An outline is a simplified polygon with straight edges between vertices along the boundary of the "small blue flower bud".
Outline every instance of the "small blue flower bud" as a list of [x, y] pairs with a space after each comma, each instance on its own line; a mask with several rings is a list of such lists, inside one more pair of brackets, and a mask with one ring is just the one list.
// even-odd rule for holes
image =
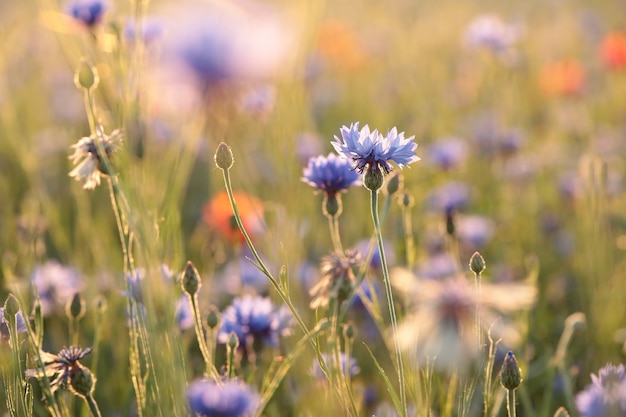
[[518, 388], [522, 381], [521, 370], [518, 365], [515, 357], [513, 352], [509, 351], [505, 358], [501, 369], [500, 378], [501, 385], [508, 390], [514, 390]]

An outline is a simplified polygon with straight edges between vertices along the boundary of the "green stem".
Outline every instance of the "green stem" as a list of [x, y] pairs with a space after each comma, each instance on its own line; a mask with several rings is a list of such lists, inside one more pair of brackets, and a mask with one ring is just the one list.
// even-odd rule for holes
[[96, 402], [93, 398], [91, 394], [88, 395], [84, 397], [87, 404], [92, 417], [102, 417], [101, 413], [98, 406]]
[[507, 390], [507, 407], [508, 417], [516, 417], [515, 396], [515, 390]]
[[408, 411], [407, 407], [406, 392], [406, 386], [403, 363], [398, 337], [397, 322], [397, 318], [394, 303], [386, 258], [384, 248], [378, 212], [378, 192], [371, 189], [371, 210], [378, 246], [387, 298], [387, 302], [389, 310], [392, 327], [396, 360], [396, 366], [398, 375], [400, 394], [400, 401], [403, 408], [401, 411], [402, 416], [407, 416]]
[[481, 285], [481, 273], [475, 273], [475, 284], [478, 296], [478, 301], [476, 304], [475, 320], [476, 332], [478, 343], [479, 352], [482, 352], [483, 346], [483, 342], [481, 318], [481, 309], [482, 297], [481, 290], [482, 292]]
[[215, 366], [211, 352], [206, 342], [206, 340], [202, 326], [197, 301], [197, 297], [188, 294], [188, 296], [194, 319], [194, 324], [196, 335], [201, 353], [205, 362], [206, 372], [219, 383], [219, 374]]
[[402, 206], [402, 214], [404, 230], [405, 238], [405, 246], [406, 256], [407, 268], [412, 269], [415, 263], [415, 243], [412, 230], [412, 219], [410, 209], [407, 207]]
[[338, 221], [338, 217], [334, 216], [328, 215], [328, 219], [329, 227], [331, 238], [335, 251], [339, 254], [343, 254], [343, 247], [341, 241]]

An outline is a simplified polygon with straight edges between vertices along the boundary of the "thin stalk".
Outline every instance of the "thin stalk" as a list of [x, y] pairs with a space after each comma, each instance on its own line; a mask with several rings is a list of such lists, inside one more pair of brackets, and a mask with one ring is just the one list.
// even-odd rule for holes
[[397, 318], [394, 303], [386, 258], [384, 248], [378, 212], [378, 192], [372, 189], [371, 194], [371, 212], [378, 244], [384, 283], [387, 297], [387, 302], [389, 310], [392, 327], [396, 360], [400, 393], [400, 401], [403, 408], [401, 415], [406, 417], [408, 413], [406, 394], [406, 386], [403, 363], [398, 337], [397, 322]]
[[343, 247], [341, 241], [339, 226], [338, 220], [338, 216], [334, 215], [335, 216], [327, 215], [328, 219], [330, 234], [334, 249], [338, 254], [344, 254]]
[[475, 320], [476, 332], [478, 343], [479, 352], [482, 352], [483, 348], [483, 338], [482, 333], [481, 314], [482, 295], [481, 282], [481, 273], [475, 273], [475, 284], [478, 297], [478, 301], [476, 304]]
[[402, 206], [402, 216], [404, 229], [406, 258], [407, 268], [412, 269], [415, 263], [415, 243], [412, 230], [412, 218], [410, 208]]
[[516, 417], [515, 396], [515, 390], [507, 390], [507, 409], [508, 417]]
[[91, 394], [88, 395], [84, 397], [87, 404], [92, 417], [102, 417], [101, 413], [98, 406], [96, 402]]
[[196, 295], [188, 295], [188, 296], [194, 319], [194, 325], [199, 347], [205, 362], [206, 372], [219, 383], [220, 378], [214, 363], [212, 353], [207, 344], [202, 325], [198, 307]]

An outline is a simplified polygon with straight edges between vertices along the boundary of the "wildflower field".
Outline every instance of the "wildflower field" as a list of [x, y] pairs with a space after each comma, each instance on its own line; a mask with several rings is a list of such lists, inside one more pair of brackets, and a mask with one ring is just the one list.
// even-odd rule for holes
[[438, 1], [130, 0], [2, 0], [0, 12], [0, 416], [109, 417], [199, 416], [554, 417], [626, 417], [626, 3], [620, 0]]

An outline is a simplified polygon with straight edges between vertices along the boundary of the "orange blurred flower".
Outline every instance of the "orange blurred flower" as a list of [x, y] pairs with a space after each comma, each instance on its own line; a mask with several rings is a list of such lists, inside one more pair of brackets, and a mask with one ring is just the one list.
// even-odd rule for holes
[[351, 31], [342, 23], [338, 21], [330, 20], [322, 23], [317, 36], [317, 49], [321, 55], [329, 60], [339, 67], [345, 69], [351, 69], [356, 67], [362, 63], [364, 56], [357, 39]]
[[610, 69], [621, 69], [626, 67], [626, 33], [611, 32], [603, 40], [600, 46], [600, 55], [604, 65]]
[[550, 62], [542, 68], [540, 76], [540, 84], [542, 89], [547, 95], [556, 96], [567, 96], [581, 94], [585, 83], [585, 74], [583, 69], [579, 62], [572, 59]]
[[[203, 208], [203, 219], [209, 228], [216, 231], [229, 241], [235, 240], [240, 241], [244, 240], [243, 235], [239, 232], [230, 203], [227, 192], [224, 190], [215, 195]], [[234, 191], [234, 196], [243, 225], [250, 237], [253, 238], [263, 233], [264, 229], [263, 212], [263, 205], [261, 201], [246, 193]]]

